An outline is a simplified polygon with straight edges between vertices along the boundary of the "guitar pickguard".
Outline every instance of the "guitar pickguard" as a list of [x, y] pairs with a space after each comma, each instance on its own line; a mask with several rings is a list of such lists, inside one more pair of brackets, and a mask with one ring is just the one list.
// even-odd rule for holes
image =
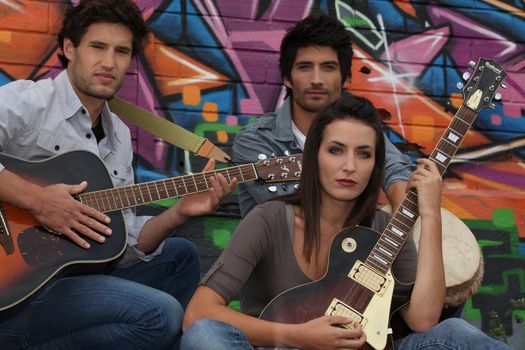
[[[341, 316], [349, 318], [360, 323], [367, 336], [367, 343], [375, 349], [385, 349], [389, 332], [388, 324], [390, 308], [393, 292], [394, 280], [390, 270], [386, 275], [380, 277], [384, 282], [380, 289], [381, 293], [375, 293], [364, 312], [360, 313], [348, 304], [336, 298], [334, 298], [325, 313], [326, 315]], [[357, 262], [356, 265], [364, 265], [360, 262]], [[352, 328], [350, 324], [345, 327]], [[365, 282], [370, 285], [370, 280]], [[371, 284], [376, 285], [375, 281]]]

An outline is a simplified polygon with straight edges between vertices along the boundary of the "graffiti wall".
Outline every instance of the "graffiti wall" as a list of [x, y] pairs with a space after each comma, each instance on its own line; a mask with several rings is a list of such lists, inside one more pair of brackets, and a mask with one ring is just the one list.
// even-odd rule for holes
[[[341, 20], [354, 36], [354, 56], [350, 91], [367, 97], [384, 110], [386, 134], [397, 147], [414, 159], [429, 155], [452, 118], [463, 103], [462, 82], [469, 63], [483, 57], [498, 62], [508, 74], [499, 100], [494, 102], [494, 107], [481, 110], [445, 176], [443, 206], [462, 220], [474, 234], [484, 257], [484, 278], [478, 293], [467, 301], [461, 316], [484, 330], [518, 348], [524, 348], [525, 316], [525, 125], [523, 105], [525, 97], [525, 4], [519, 0], [435, 0], [360, 1], [350, 0], [262, 0], [244, 1], [222, 0], [137, 0], [151, 31], [148, 47], [133, 63], [120, 96], [134, 103], [209, 139], [228, 152], [235, 135], [242, 126], [264, 113], [275, 109], [282, 103], [283, 93], [277, 62], [280, 41], [287, 28], [311, 12], [322, 11]], [[56, 1], [0, 0], [0, 85], [19, 79], [39, 79], [55, 75], [60, 69], [56, 54], [57, 46], [55, 37], [64, 9], [77, 1]], [[204, 164], [204, 160], [175, 148], [146, 132], [130, 127], [133, 135], [137, 180], [144, 181], [199, 171]], [[237, 197], [233, 194], [221, 208], [219, 216], [200, 219], [192, 229], [193, 236], [202, 250], [205, 266], [217, 255], [227, 242], [238, 221]]]

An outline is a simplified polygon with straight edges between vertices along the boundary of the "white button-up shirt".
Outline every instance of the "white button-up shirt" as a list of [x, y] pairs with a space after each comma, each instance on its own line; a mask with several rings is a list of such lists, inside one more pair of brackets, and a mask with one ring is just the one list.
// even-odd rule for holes
[[[110, 111], [107, 103], [103, 108], [101, 116], [105, 137], [98, 143], [91, 129], [91, 119], [75, 92], [68, 78], [67, 71], [63, 71], [54, 79], [46, 79], [35, 82], [27, 80], [18, 80], [0, 87], [0, 151], [30, 161], [39, 161], [66, 152], [77, 150], [84, 150], [94, 153], [104, 161], [115, 187], [134, 184], [134, 175], [132, 165], [132, 147], [129, 129], [117, 116]], [[146, 216], [136, 216], [131, 208], [123, 211], [128, 235], [128, 247], [118, 266], [129, 266], [141, 259], [147, 261], [161, 252], [162, 244], [156, 251], [147, 255], [136, 249], [139, 234], [145, 222], [152, 217]], [[0, 164], [0, 172], [5, 168]]]

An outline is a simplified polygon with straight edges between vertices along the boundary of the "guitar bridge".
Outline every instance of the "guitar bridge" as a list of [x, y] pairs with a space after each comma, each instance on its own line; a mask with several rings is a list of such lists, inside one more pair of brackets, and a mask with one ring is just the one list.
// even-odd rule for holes
[[[354, 321], [358, 321], [363, 328], [368, 321], [365, 317], [340, 300], [336, 298], [334, 298], [325, 313], [325, 315], [336, 316], [341, 316], [352, 319]], [[349, 329], [353, 328], [353, 322], [349, 323], [342, 326]]]
[[390, 286], [390, 281], [386, 277], [379, 273], [360, 261], [356, 261], [348, 276], [355, 281], [378, 295], [383, 296], [386, 290]]

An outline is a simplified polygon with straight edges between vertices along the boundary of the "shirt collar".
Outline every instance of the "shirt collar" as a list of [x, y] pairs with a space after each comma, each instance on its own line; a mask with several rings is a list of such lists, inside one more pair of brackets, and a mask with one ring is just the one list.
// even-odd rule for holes
[[283, 102], [282, 106], [276, 111], [276, 127], [274, 135], [275, 135], [276, 139], [284, 141], [293, 141], [295, 138], [293, 132], [292, 125], [291, 106], [290, 97], [287, 97]]
[[[55, 84], [62, 100], [65, 111], [64, 119], [68, 119], [71, 118], [78, 114], [81, 115], [81, 109], [85, 109], [73, 88], [68, 76], [67, 70], [64, 70], [55, 77]], [[112, 135], [120, 142], [117, 134], [115, 131], [111, 116], [111, 112], [108, 105], [107, 101], [106, 101], [101, 112], [102, 124], [106, 135]], [[87, 114], [85, 114], [86, 118]]]
[[71, 118], [76, 115], [83, 106], [80, 100], [76, 94], [70, 82], [68, 77], [67, 70], [63, 70], [54, 80], [55, 81], [55, 85], [59, 94], [63, 104], [65, 113], [64, 118], [67, 119]]
[[298, 145], [301, 149], [305, 149], [304, 148], [306, 137], [307, 136], [303, 134], [292, 120], [292, 130], [295, 137], [295, 139]]

